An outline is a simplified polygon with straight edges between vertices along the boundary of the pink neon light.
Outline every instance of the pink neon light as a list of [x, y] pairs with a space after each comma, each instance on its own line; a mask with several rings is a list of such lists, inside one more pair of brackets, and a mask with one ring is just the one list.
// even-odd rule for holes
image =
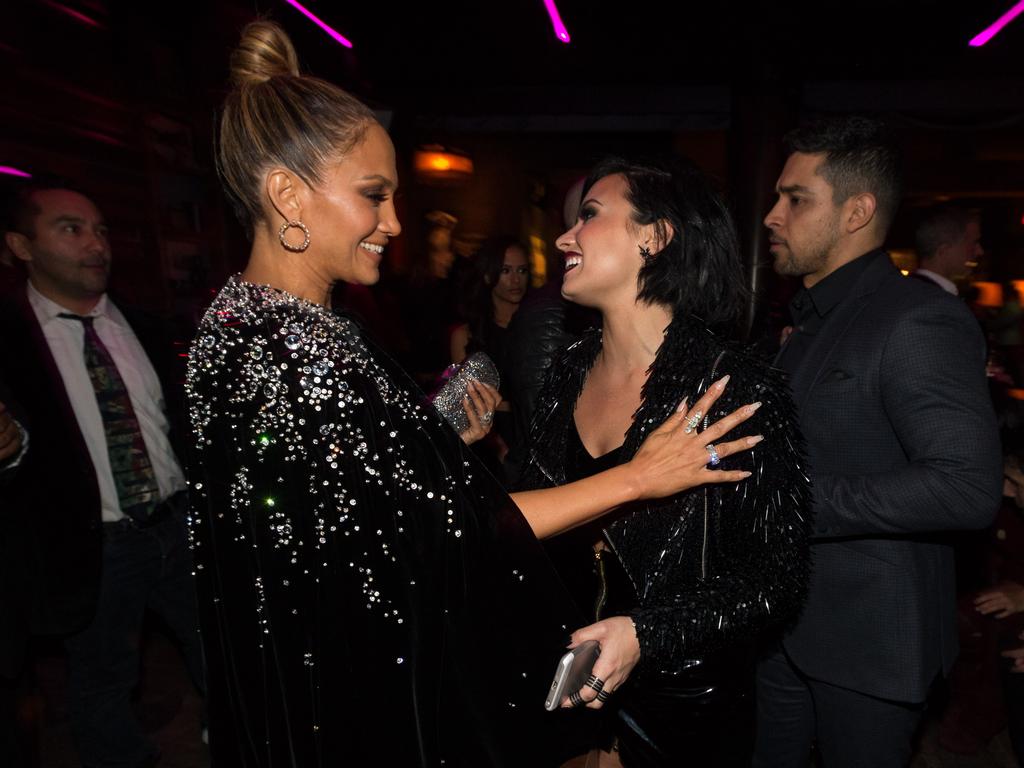
[[353, 44], [347, 39], [295, 0], [284, 0], [322, 29], [338, 43], [348, 48], [352, 48]]
[[1017, 0], [1019, 1], [990, 26], [976, 36], [969, 42], [969, 46], [974, 47], [980, 47], [986, 44], [1008, 24], [1024, 11], [1024, 0]]
[[562, 21], [554, 0], [544, 0], [544, 3], [550, 17], [556, 36], [562, 43], [570, 43], [570, 36], [563, 22]]
[[102, 28], [103, 25], [94, 19], [67, 6], [53, 0], [43, 0], [43, 3], [83, 23], [96, 28]]
[[8, 166], [0, 166], [0, 174], [14, 176], [24, 178], [32, 178], [31, 174], [16, 168]]

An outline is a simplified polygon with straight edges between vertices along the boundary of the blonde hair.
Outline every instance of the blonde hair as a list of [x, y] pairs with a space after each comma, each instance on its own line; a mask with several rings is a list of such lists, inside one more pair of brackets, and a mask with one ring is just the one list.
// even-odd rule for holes
[[292, 171], [308, 184], [315, 187], [322, 183], [325, 164], [347, 153], [361, 141], [369, 127], [376, 122], [373, 112], [361, 102], [335, 85], [317, 78], [300, 75], [295, 49], [283, 29], [273, 22], [255, 21], [243, 28], [241, 39], [230, 60], [232, 90], [226, 98], [221, 115], [217, 156], [217, 169], [226, 192], [241, 223], [251, 235], [257, 222], [263, 219], [262, 188], [264, 174], [270, 166], [281, 166]]

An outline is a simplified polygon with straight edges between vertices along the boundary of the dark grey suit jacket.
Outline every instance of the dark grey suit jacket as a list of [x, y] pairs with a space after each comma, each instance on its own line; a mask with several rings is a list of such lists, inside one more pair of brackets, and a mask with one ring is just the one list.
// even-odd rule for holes
[[1002, 494], [1001, 449], [984, 370], [985, 344], [975, 320], [960, 300], [918, 280], [905, 279], [881, 251], [866, 257], [871, 260], [847, 298], [831, 311], [791, 381], [807, 446], [815, 499], [815, 537], [812, 544], [813, 574], [805, 612], [783, 643], [793, 662], [809, 677], [878, 697], [909, 702], [922, 702], [939, 671], [947, 672], [957, 653], [953, 552], [942, 532], [984, 527], [992, 520]]

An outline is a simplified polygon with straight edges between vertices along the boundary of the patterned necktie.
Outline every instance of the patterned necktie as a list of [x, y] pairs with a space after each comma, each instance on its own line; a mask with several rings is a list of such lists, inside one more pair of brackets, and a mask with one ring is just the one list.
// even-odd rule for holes
[[111, 468], [122, 512], [136, 521], [145, 521], [157, 505], [159, 493], [155, 475], [127, 389], [111, 355], [94, 328], [94, 317], [62, 313], [60, 317], [79, 321], [83, 324], [84, 334], [83, 355], [102, 418]]

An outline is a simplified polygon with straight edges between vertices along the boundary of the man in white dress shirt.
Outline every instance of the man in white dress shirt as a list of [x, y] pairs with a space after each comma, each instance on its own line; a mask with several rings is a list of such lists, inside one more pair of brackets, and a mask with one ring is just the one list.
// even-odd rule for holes
[[951, 205], [941, 205], [929, 209], [922, 218], [915, 232], [915, 246], [918, 259], [918, 268], [912, 276], [932, 282], [953, 295], [958, 295], [957, 283], [967, 278], [984, 252], [981, 242], [980, 218], [977, 213]]
[[39, 633], [65, 633], [69, 670], [69, 713], [83, 765], [133, 768], [155, 764], [160, 753], [141, 730], [130, 705], [139, 670], [138, 642], [144, 611], [151, 607], [174, 632], [197, 685], [202, 686], [202, 664], [185, 521], [185, 477], [171, 444], [164, 390], [155, 367], [161, 344], [144, 349], [142, 324], [128, 319], [106, 293], [112, 257], [103, 216], [90, 198], [64, 187], [36, 183], [23, 186], [6, 207], [5, 246], [25, 265], [29, 280], [3, 309], [4, 359], [19, 361], [8, 373], [8, 383], [32, 422], [32, 447], [21, 470], [32, 490], [26, 500], [32, 515], [39, 563], [32, 578], [32, 630]]

